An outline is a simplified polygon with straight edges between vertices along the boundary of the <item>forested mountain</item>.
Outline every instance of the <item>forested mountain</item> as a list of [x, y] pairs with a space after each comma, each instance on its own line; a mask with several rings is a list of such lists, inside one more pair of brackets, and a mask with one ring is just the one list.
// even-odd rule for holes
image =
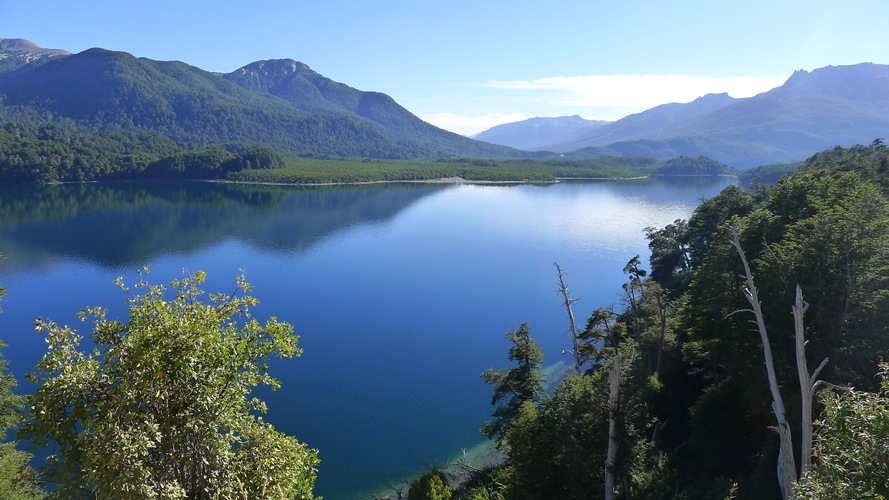
[[558, 142], [564, 142], [574, 140], [579, 138], [591, 130], [603, 126], [609, 122], [598, 120], [587, 120], [575, 115], [570, 116], [551, 118], [537, 117], [522, 121], [498, 125], [473, 136], [474, 139], [524, 150], [534, 149]]
[[692, 156], [704, 155], [736, 167], [747, 167], [766, 164], [799, 161], [825, 148], [869, 143], [875, 139], [889, 136], [889, 66], [867, 63], [849, 66], [831, 66], [810, 71], [796, 71], [782, 86], [750, 98], [733, 99], [724, 94], [705, 96], [691, 103], [660, 106], [601, 127], [576, 140], [542, 147], [557, 152], [573, 152], [572, 156], [611, 154], [644, 155], [665, 159], [681, 155]]
[[[111, 131], [157, 135], [187, 148], [233, 143], [266, 144], [277, 149], [309, 154], [388, 158], [441, 157], [450, 155], [501, 157], [522, 156], [517, 151], [472, 140], [431, 126], [413, 115], [384, 94], [360, 91], [323, 77], [302, 64], [289, 60], [256, 62], [227, 75], [208, 72], [180, 62], [154, 61], [124, 53], [95, 48], [74, 55], [56, 54], [44, 63], [1, 66], [0, 79], [0, 122], [54, 124], [83, 135]], [[15, 50], [5, 49], [2, 54], [16, 54]]]

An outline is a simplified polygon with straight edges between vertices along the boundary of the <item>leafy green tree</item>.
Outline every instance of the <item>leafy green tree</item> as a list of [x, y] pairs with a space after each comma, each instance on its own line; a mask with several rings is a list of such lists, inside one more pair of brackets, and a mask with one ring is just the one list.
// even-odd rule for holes
[[508, 483], [508, 498], [528, 499], [547, 498], [602, 498], [602, 489], [608, 440], [608, 383], [603, 370], [597, 370], [591, 374], [567, 377], [557, 386], [552, 395], [541, 402], [539, 407], [529, 402], [524, 404], [512, 427], [507, 432], [508, 462], [513, 470]]
[[[36, 478], [32, 472], [29, 463], [31, 455], [16, 449], [13, 442], [1, 442], [0, 447], [0, 490], [5, 498], [12, 500], [29, 500], [43, 497], [43, 493], [37, 485]], [[20, 416], [20, 410], [24, 401], [23, 397], [14, 393], [17, 383], [12, 374], [7, 372], [8, 362], [0, 355], [0, 440], [4, 440], [9, 430], [14, 428], [19, 424]], [[0, 301], [6, 296], [6, 288], [0, 285]], [[5, 348], [6, 344], [0, 341], [0, 348]], [[0, 254], [0, 260], [4, 255]]]
[[432, 470], [424, 474], [420, 477], [412, 481], [408, 493], [408, 500], [449, 500], [452, 496], [452, 492], [449, 488], [445, 474], [434, 467]]
[[840, 394], [828, 392], [824, 398], [825, 408], [824, 418], [820, 421], [815, 436], [815, 467], [796, 488], [794, 498], [799, 499], [845, 498], [889, 498], [889, 364], [883, 363], [880, 367], [882, 381], [880, 390], [874, 393], [852, 390]]
[[543, 376], [540, 368], [543, 358], [543, 354], [536, 341], [530, 336], [530, 327], [528, 323], [522, 323], [518, 329], [511, 329], [505, 337], [513, 344], [509, 351], [509, 359], [517, 363], [516, 367], [505, 370], [496, 370], [491, 368], [481, 374], [482, 379], [493, 387], [492, 405], [497, 406], [492, 415], [494, 419], [487, 422], [480, 431], [489, 438], [495, 438], [498, 446], [502, 445], [506, 432], [512, 425], [520, 413], [523, 403], [539, 401], [543, 394]]
[[166, 299], [167, 287], [140, 281], [133, 293], [118, 279], [117, 284], [128, 295], [129, 322], [107, 319], [105, 310], [97, 307], [80, 312], [80, 320], [94, 319], [91, 341], [95, 348], [81, 347], [82, 337], [74, 330], [39, 318], [36, 327], [47, 335], [48, 351], [28, 378], [39, 386], [31, 398], [19, 437], [56, 450], [42, 471], [44, 480], [56, 486], [52, 496], [59, 498], [311, 498], [317, 462], [316, 451], [277, 431], [252, 412], [265, 413], [265, 403], [249, 396], [257, 384], [277, 388], [281, 384], [267, 373], [270, 356], [291, 357], [302, 354], [290, 325], [272, 318], [262, 325], [251, 314], [257, 302], [243, 276], [238, 278], [236, 291], [231, 294], [209, 294], [209, 303], [203, 303], [205, 274], [200, 272], [169, 283], [174, 296]]
[[[29, 465], [31, 454], [15, 449], [15, 444], [11, 442], [2, 442], [0, 446], [0, 492], [3, 498], [11, 500], [26, 500], [43, 498], [44, 494], [37, 484], [36, 477]], [[16, 395], [13, 391], [16, 385], [16, 380], [7, 370], [8, 362], [0, 356], [0, 440], [5, 439], [7, 432], [18, 425], [20, 418], [20, 410], [24, 401], [22, 396]], [[0, 348], [6, 347], [5, 343], [0, 342]]]

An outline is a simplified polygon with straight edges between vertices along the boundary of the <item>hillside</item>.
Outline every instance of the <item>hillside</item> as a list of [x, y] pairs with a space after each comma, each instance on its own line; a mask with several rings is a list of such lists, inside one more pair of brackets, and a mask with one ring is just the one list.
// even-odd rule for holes
[[478, 140], [524, 150], [536, 149], [550, 144], [578, 139], [583, 136], [591, 130], [605, 125], [610, 122], [599, 120], [587, 120], [575, 115], [552, 118], [537, 117], [526, 120], [499, 125], [477, 134], [473, 138]]
[[66, 51], [55, 49], [48, 49], [42, 48], [27, 40], [14, 38], [0, 38], [0, 71], [5, 71], [29, 64], [39, 64], [45, 62], [54, 57], [69, 55], [70, 53]]
[[[28, 63], [0, 71], [0, 122], [54, 122], [81, 132], [92, 133], [108, 130], [159, 135], [189, 147], [235, 143], [262, 144], [297, 153], [380, 158], [403, 158], [457, 156], [513, 157], [523, 155], [517, 151], [472, 140], [437, 128], [420, 120], [383, 93], [360, 91], [326, 78], [293, 60], [259, 61], [226, 75], [208, 72], [181, 62], [167, 62], [135, 57], [127, 53], [95, 48], [73, 55], [58, 54], [41, 64]], [[8, 55], [14, 52], [7, 48], [3, 53]]]
[[889, 66], [866, 63], [849, 66], [831, 66], [811, 71], [796, 71], [782, 86], [750, 98], [733, 99], [724, 94], [705, 96], [689, 104], [667, 104], [623, 119], [596, 129], [578, 140], [544, 147], [556, 152], [573, 152], [572, 156], [578, 157], [613, 154], [648, 155], [664, 159], [682, 155], [694, 157], [704, 155], [736, 167], [747, 167], [771, 163], [800, 161], [823, 149], [839, 145], [869, 144], [875, 139], [889, 136]]

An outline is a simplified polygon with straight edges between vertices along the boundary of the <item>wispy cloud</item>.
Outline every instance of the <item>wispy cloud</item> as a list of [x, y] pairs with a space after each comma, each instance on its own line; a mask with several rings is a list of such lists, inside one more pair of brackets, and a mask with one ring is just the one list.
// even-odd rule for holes
[[749, 97], [781, 85], [785, 77], [700, 77], [680, 75], [588, 75], [584, 76], [562, 76], [525, 80], [501, 81], [488, 81], [482, 86], [509, 91], [526, 91], [538, 97], [546, 95], [551, 105], [583, 107], [629, 107], [643, 109], [671, 102], [689, 102], [705, 94], [726, 92], [736, 98]]
[[519, 113], [487, 113], [479, 115], [469, 116], [445, 112], [435, 113], [420, 114], [419, 117], [425, 121], [444, 129], [468, 136], [478, 133], [500, 124], [520, 121], [533, 117], [530, 115]]

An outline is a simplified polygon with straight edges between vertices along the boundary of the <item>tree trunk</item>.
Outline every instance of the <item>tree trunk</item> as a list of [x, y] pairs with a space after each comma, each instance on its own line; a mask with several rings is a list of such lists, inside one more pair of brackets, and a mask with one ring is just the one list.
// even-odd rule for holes
[[554, 263], [558, 273], [560, 289], [559, 290], [562, 294], [564, 298], [564, 306], [568, 313], [573, 347], [572, 352], [575, 363], [575, 370], [577, 375], [581, 375], [581, 362], [578, 349], [576, 325], [573, 313], [572, 306], [576, 301], [576, 299], [572, 299], [564, 282], [564, 274], [558, 263]]
[[801, 423], [801, 463], [799, 480], [802, 482], [806, 480], [806, 473], [811, 468], [812, 446], [812, 407], [813, 395], [817, 385], [817, 376], [828, 361], [828, 357], [824, 359], [810, 377], [808, 372], [805, 351], [805, 336], [803, 318], [808, 306], [803, 300], [801, 288], [797, 285], [795, 302], [792, 309], [795, 331], [796, 357], [801, 393], [802, 414]]
[[769, 339], [764, 322], [761, 306], [751, 270], [739, 240], [739, 232], [737, 227], [731, 227], [731, 243], [738, 252], [744, 267], [746, 282], [745, 296], [751, 305], [755, 320], [761, 338], [769, 383], [773, 400], [772, 406], [778, 424], [776, 428], [780, 438], [780, 448], [778, 470], [778, 478], [782, 493], [782, 497], [786, 500], [791, 495], [797, 476], [790, 428], [786, 418], [786, 412], [777, 382]]
[[613, 360], [613, 365], [609, 373], [609, 442], [607, 452], [605, 475], [605, 500], [614, 500], [616, 462], [618, 449], [617, 418], [617, 414], [619, 407], [620, 358], [615, 341], [615, 354]]

